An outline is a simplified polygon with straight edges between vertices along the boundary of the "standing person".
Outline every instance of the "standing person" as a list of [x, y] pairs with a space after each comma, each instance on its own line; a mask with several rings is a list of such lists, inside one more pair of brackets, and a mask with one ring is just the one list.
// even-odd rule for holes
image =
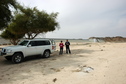
[[59, 42], [60, 50], [59, 54], [63, 54], [63, 50], [64, 44], [62, 42], [62, 40], [60, 44]]
[[70, 49], [69, 45], [70, 47], [70, 43], [67, 39], [65, 43], [66, 47], [66, 52], [68, 55], [68, 51], [70, 55], [71, 53]]

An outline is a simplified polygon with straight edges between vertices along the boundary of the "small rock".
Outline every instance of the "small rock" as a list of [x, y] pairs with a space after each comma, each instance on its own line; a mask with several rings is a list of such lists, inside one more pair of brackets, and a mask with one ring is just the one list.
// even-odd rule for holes
[[55, 78], [54, 77], [53, 82], [56, 82], [57, 80], [57, 78]]
[[103, 49], [100, 50], [103, 51]]

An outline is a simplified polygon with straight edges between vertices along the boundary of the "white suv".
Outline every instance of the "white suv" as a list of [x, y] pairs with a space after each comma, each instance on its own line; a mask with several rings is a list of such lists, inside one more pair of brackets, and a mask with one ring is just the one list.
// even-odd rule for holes
[[39, 55], [42, 57], [48, 58], [49, 56], [50, 58], [50, 54], [55, 51], [56, 47], [54, 40], [42, 39], [34, 39], [32, 40], [25, 40], [19, 43], [18, 45], [14, 46], [10, 46], [2, 48], [1, 53], [2, 57], [3, 56], [8, 60], [12, 60], [13, 63], [18, 63], [22, 62], [24, 58], [28, 56]]

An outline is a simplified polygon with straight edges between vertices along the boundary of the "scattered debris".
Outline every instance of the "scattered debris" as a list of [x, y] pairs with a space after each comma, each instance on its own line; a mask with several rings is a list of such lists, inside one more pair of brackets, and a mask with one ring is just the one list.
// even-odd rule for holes
[[4, 75], [0, 76], [3, 77], [4, 77]]
[[57, 80], [57, 78], [55, 78], [54, 77], [53, 82], [56, 82]]
[[75, 69], [77, 70], [72, 70], [72, 72], [80, 72], [82, 70], [79, 69]]
[[103, 51], [103, 49], [100, 50]]
[[8, 75], [9, 77], [9, 74], [5, 74]]
[[55, 58], [51, 59], [54, 60], [58, 60]]
[[72, 72], [83, 72], [88, 73], [93, 70], [95, 69], [86, 65], [82, 66], [78, 65], [79, 68], [75, 70], [72, 70]]
[[56, 72], [60, 72], [61, 70], [60, 69], [50, 68], [52, 70]]
[[91, 71], [95, 69], [91, 67], [84, 67], [83, 70], [83, 72], [89, 73]]
[[88, 46], [91, 47], [91, 45]]

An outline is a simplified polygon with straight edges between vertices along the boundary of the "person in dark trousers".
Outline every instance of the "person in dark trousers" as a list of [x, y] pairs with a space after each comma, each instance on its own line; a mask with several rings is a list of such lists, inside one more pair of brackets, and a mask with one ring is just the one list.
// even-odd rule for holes
[[66, 52], [68, 55], [68, 51], [70, 55], [71, 54], [70, 47], [70, 43], [67, 39], [65, 43], [66, 48]]
[[60, 44], [59, 42], [60, 50], [59, 54], [61, 54], [59, 55], [63, 54], [63, 50], [64, 44], [63, 45], [62, 40]]

